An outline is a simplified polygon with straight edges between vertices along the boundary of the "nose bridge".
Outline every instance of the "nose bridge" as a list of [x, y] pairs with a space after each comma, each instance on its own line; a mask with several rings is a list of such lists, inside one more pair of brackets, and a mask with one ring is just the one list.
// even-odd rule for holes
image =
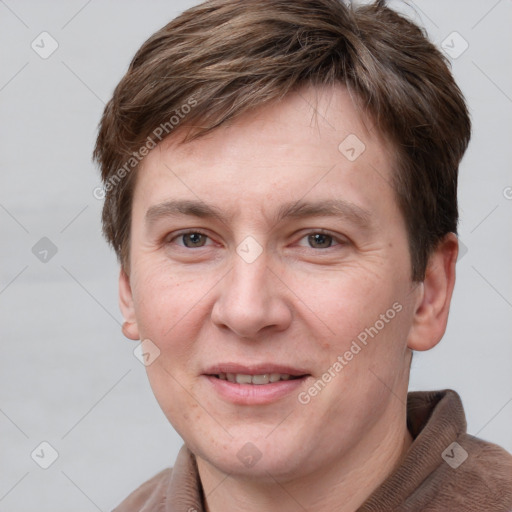
[[228, 281], [230, 290], [225, 291], [233, 293], [238, 296], [239, 301], [260, 301], [264, 295], [269, 294], [268, 286], [272, 284], [269, 281], [269, 271], [267, 266], [270, 262], [271, 254], [252, 236], [248, 234], [236, 247], [235, 254], [233, 254], [232, 263], [233, 267]]
[[262, 254], [253, 260], [247, 260], [238, 254], [233, 259], [233, 269], [231, 273], [231, 284], [241, 300], [247, 300], [256, 301], [263, 300], [264, 296], [269, 295], [269, 286], [272, 286], [269, 279], [268, 259], [267, 256]]
[[226, 301], [230, 306], [230, 310], [241, 314], [252, 318], [256, 321], [267, 312], [268, 303], [272, 301], [272, 293], [273, 283], [270, 282], [270, 272], [267, 266], [268, 262], [266, 256], [262, 254], [255, 261], [248, 261], [241, 257], [237, 253], [233, 259], [233, 267], [228, 280], [227, 285], [223, 291]]
[[247, 246], [242, 242], [237, 248], [237, 254], [233, 254], [233, 261], [231, 270], [223, 281], [220, 292], [212, 312], [212, 320], [218, 325], [227, 327], [241, 337], [253, 337], [266, 327], [273, 326], [278, 329], [285, 329], [289, 322], [291, 317], [289, 309], [285, 302], [279, 282], [268, 267], [270, 262], [268, 256], [262, 249], [256, 250], [255, 246], [251, 246], [251, 241], [247, 241]]

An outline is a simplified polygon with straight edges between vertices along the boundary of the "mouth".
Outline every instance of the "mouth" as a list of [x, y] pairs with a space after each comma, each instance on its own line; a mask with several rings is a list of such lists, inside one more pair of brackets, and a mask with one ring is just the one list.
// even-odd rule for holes
[[258, 405], [269, 404], [288, 397], [293, 397], [300, 389], [306, 379], [312, 375], [305, 370], [277, 364], [243, 365], [228, 363], [209, 368], [203, 375], [209, 383], [213, 392], [224, 400], [239, 405]]
[[227, 373], [221, 372], [221, 373], [209, 375], [220, 380], [228, 381], [232, 383], [242, 384], [263, 385], [269, 384], [281, 381], [295, 380], [307, 376], [306, 374], [302, 375], [293, 375], [286, 373], [268, 373], [256, 374], [232, 373]]

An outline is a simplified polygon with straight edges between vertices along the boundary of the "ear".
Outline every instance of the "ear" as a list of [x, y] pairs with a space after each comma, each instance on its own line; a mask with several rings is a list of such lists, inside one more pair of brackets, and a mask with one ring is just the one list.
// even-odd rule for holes
[[450, 304], [455, 282], [455, 269], [458, 253], [458, 239], [454, 233], [449, 233], [441, 240], [429, 259], [424, 280], [420, 283], [418, 299], [415, 308], [413, 322], [408, 339], [408, 347], [413, 350], [424, 351], [433, 348], [441, 339], [445, 332], [447, 323]]
[[128, 338], [134, 340], [139, 340], [140, 338], [135, 315], [135, 311], [131, 287], [129, 277], [122, 266], [121, 268], [119, 278], [119, 303], [121, 312], [125, 321], [123, 324], [122, 329], [123, 334]]

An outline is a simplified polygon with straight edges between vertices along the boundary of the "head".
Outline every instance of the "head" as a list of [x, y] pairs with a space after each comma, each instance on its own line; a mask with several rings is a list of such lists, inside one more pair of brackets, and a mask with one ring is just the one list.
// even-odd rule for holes
[[[355, 448], [362, 439], [392, 423], [404, 406], [394, 395], [406, 395], [412, 350], [425, 350], [437, 344], [444, 333], [455, 276], [458, 166], [469, 141], [470, 123], [465, 103], [444, 59], [419, 28], [381, 3], [349, 8], [338, 0], [255, 1], [212, 0], [191, 9], [154, 34], [138, 51], [104, 112], [95, 149], [106, 191], [102, 226], [120, 261], [120, 305], [126, 321], [124, 331], [129, 338], [149, 340], [158, 355], [147, 368], [150, 383], [165, 414], [196, 455], [223, 470], [289, 476], [301, 471], [306, 459], [319, 467]], [[219, 375], [245, 372], [255, 374], [290, 374], [294, 377], [265, 396], [233, 395]], [[243, 464], [243, 449], [262, 454], [257, 466]]]

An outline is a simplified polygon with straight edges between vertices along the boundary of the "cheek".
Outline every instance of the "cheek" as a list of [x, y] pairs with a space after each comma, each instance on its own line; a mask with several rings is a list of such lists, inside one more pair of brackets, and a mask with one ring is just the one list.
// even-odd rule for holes
[[205, 304], [205, 291], [210, 288], [205, 280], [197, 276], [182, 276], [157, 263], [140, 266], [145, 269], [137, 275], [133, 289], [138, 326], [141, 336], [150, 339], [156, 343], [162, 351], [172, 349], [175, 358], [188, 352], [191, 339], [201, 323], [198, 318], [203, 315]]
[[311, 319], [310, 329], [318, 334], [318, 341], [323, 349], [331, 349], [341, 350], [367, 328], [373, 325], [379, 318], [379, 314], [385, 314], [399, 298], [399, 293], [393, 281], [368, 268], [354, 266], [326, 272], [320, 277], [315, 277], [305, 280], [293, 280], [293, 276], [288, 276], [288, 281], [300, 301], [298, 305], [304, 312], [304, 316]]

